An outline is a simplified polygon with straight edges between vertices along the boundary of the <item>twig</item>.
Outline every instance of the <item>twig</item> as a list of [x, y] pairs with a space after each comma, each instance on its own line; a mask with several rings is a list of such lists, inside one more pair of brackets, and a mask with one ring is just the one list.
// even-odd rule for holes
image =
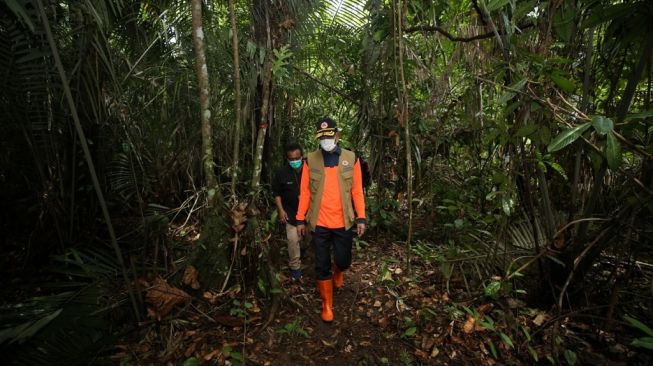
[[[481, 34], [473, 36], [459, 36], [453, 35], [443, 28], [435, 25], [422, 25], [413, 27], [406, 28], [403, 33], [430, 32], [436, 32], [441, 34], [450, 40], [454, 42], [460, 42], [464, 43], [473, 41], [478, 40], [491, 38], [495, 36], [495, 32], [494, 31]], [[533, 27], [535, 25], [532, 23], [526, 23], [516, 26], [521, 30]], [[499, 32], [502, 36], [505, 32]]]
[[529, 261], [507, 276], [505, 280], [507, 281], [513, 278], [516, 274], [521, 272], [524, 269], [531, 265], [531, 264], [547, 254], [552, 254], [556, 253], [552, 250], [548, 248], [544, 249], [540, 253], [529, 260]]
[[264, 331], [274, 319], [280, 303], [280, 296], [274, 296], [273, 299], [269, 314], [266, 320], [262, 325], [255, 333], [257, 335]]
[[590, 221], [609, 221], [609, 219], [595, 218], [582, 218], [584, 219], [580, 219], [572, 221], [568, 223], [562, 228], [557, 231], [553, 237], [554, 238], [558, 237], [558, 236], [562, 233], [569, 227], [573, 225], [581, 222]]
[[574, 258], [574, 264], [572, 270], [571, 270], [563, 287], [560, 292], [558, 299], [558, 308], [560, 312], [562, 309], [562, 303], [564, 295], [573, 278], [575, 271], [582, 259], [586, 256], [590, 249], [594, 247], [604, 235], [608, 232], [610, 228], [608, 227], [603, 230], [581, 253], [575, 260]]
[[216, 321], [205, 313], [203, 312], [197, 307], [191, 303], [190, 302], [191, 307], [196, 311], [202, 315], [206, 318], [211, 322], [213, 323], [217, 323]]

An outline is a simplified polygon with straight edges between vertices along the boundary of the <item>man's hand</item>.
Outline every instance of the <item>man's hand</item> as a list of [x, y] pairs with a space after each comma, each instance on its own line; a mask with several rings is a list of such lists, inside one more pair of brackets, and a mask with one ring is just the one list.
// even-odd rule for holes
[[285, 210], [281, 209], [276, 210], [278, 211], [279, 221], [280, 219], [281, 223], [286, 224], [288, 221], [288, 216]]
[[366, 225], [363, 223], [358, 223], [357, 226], [357, 234], [359, 237], [363, 236], [363, 235], [365, 231]]
[[297, 229], [297, 233], [299, 237], [303, 237], [305, 234], [305, 225], [303, 224], [297, 224], [296, 229]]

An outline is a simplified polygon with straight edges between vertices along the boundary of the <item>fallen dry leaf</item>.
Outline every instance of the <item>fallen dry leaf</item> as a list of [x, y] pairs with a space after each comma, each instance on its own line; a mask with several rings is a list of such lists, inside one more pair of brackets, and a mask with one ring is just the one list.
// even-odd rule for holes
[[494, 304], [490, 303], [486, 304], [484, 304], [479, 306], [478, 309], [477, 309], [480, 314], [485, 314], [494, 307]]
[[389, 322], [387, 318], [382, 318], [378, 320], [378, 323], [381, 327], [386, 328], [384, 327], [388, 326]]
[[547, 318], [548, 317], [546, 313], [545, 312], [541, 312], [536, 315], [537, 316], [533, 319], [533, 323], [538, 326], [541, 326]]
[[437, 346], [433, 346], [433, 348], [430, 354], [430, 357], [433, 358], [437, 357], [440, 352]]
[[206, 354], [203, 358], [206, 361], [208, 361], [214, 358], [220, 354], [221, 352], [221, 348], [218, 348]]
[[244, 318], [242, 318], [226, 315], [217, 315], [213, 316], [213, 318], [217, 323], [223, 325], [234, 328], [237, 327], [243, 326], [245, 322]]
[[475, 330], [475, 326], [476, 320], [472, 316], [468, 315], [467, 319], [464, 324], [463, 327], [463, 331], [468, 334], [473, 332]]
[[188, 347], [184, 353], [185, 357], [187, 358], [193, 355], [194, 354], [197, 347], [197, 343], [194, 342]]
[[429, 354], [421, 350], [417, 349], [414, 353], [416, 356], [424, 361], [427, 361], [429, 357]]
[[324, 345], [328, 347], [333, 347], [337, 344], [338, 340], [337, 339], [332, 342], [327, 341], [325, 340], [321, 340]]
[[175, 305], [190, 301], [190, 295], [183, 291], [169, 285], [166, 281], [159, 277], [156, 277], [151, 288], [146, 291], [146, 301], [150, 306], [148, 309], [148, 315], [158, 320], [169, 313]]
[[188, 285], [192, 288], [196, 290], [200, 288], [200, 284], [198, 280], [198, 273], [197, 269], [193, 266], [192, 265], [188, 265], [185, 270], [184, 272], [183, 279], [183, 284]]

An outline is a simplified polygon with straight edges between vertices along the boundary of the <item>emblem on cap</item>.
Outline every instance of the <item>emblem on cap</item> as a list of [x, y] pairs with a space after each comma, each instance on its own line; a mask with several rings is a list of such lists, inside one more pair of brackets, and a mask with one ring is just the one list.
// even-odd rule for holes
[[346, 160], [345, 159], [342, 163], [343, 166], [348, 166], [349, 164], [350, 163]]
[[320, 127], [323, 129], [327, 128], [328, 126], [328, 122], [324, 121], [325, 122], [322, 122]]

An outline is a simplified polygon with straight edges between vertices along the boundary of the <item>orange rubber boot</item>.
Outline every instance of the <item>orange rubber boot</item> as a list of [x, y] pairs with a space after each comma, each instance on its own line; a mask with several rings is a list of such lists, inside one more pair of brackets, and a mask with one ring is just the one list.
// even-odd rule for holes
[[342, 288], [344, 284], [344, 277], [343, 272], [339, 269], [337, 265], [333, 264], [333, 279], [334, 287], [338, 289]]
[[317, 280], [317, 286], [319, 290], [322, 301], [322, 310], [321, 317], [324, 322], [332, 322], [334, 317], [332, 308], [333, 304], [333, 284], [332, 280]]

